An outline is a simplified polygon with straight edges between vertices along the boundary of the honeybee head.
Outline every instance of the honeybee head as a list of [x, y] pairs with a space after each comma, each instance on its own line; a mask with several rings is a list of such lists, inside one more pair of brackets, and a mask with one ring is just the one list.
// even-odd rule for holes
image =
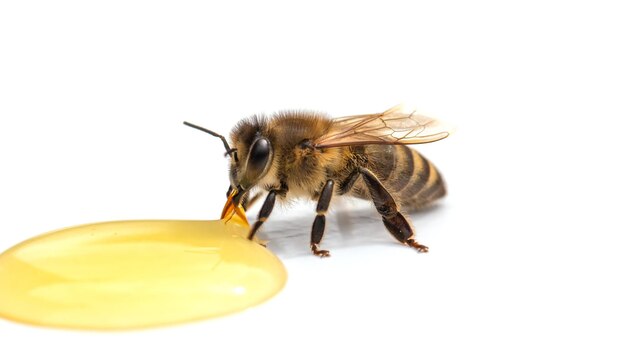
[[239, 160], [235, 160], [231, 158], [230, 171], [230, 175], [231, 187], [238, 193], [233, 197], [234, 204], [239, 205], [239, 201], [243, 198], [248, 191], [258, 185], [261, 181], [270, 171], [274, 155], [274, 150], [271, 140], [269, 136], [270, 132], [266, 127], [267, 121], [264, 116], [257, 115], [244, 119], [238, 123], [231, 133], [231, 144], [238, 149], [239, 156]]
[[208, 133], [221, 139], [226, 150], [225, 156], [230, 157], [230, 180], [231, 186], [229, 192], [234, 204], [238, 206], [247, 192], [256, 185], [268, 172], [271, 166], [274, 153], [271, 142], [267, 137], [263, 135], [261, 130], [266, 123], [265, 119], [256, 117], [242, 121], [233, 131], [231, 135], [233, 147], [232, 148], [224, 137], [210, 130], [185, 122], [184, 124]]

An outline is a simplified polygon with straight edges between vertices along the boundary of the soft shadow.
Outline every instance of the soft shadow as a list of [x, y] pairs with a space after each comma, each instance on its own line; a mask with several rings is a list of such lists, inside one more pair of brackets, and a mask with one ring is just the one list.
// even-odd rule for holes
[[[361, 207], [351, 210], [344, 210], [327, 214], [326, 229], [320, 248], [329, 250], [332, 255], [333, 250], [375, 245], [386, 245], [395, 246], [400, 245], [388, 232], [384, 226], [380, 216], [373, 207]], [[311, 229], [315, 215], [314, 209], [307, 212], [293, 212], [289, 214], [279, 210], [274, 213], [259, 232], [259, 238], [269, 241], [268, 248], [278, 256], [285, 259], [312, 255], [309, 246]], [[442, 207], [437, 205], [409, 214], [410, 219], [419, 234], [420, 227], [427, 224], [430, 217], [441, 211]]]

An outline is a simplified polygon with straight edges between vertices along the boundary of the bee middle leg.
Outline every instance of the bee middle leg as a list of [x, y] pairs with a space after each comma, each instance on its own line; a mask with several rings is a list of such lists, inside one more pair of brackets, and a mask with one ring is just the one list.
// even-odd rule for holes
[[318, 247], [321, 242], [325, 229], [325, 215], [328, 209], [332, 197], [334, 185], [333, 180], [327, 180], [320, 194], [318, 201], [316, 210], [317, 214], [312, 227], [310, 247], [313, 254], [322, 257], [329, 257], [330, 255], [329, 251], [318, 249]]
[[397, 205], [393, 197], [385, 188], [378, 178], [369, 170], [365, 168], [360, 168], [359, 171], [368, 189], [378, 213], [382, 216], [384, 225], [391, 234], [400, 242], [415, 249], [419, 252], [428, 252], [428, 247], [420, 244], [415, 239], [413, 229], [403, 214], [399, 212]]

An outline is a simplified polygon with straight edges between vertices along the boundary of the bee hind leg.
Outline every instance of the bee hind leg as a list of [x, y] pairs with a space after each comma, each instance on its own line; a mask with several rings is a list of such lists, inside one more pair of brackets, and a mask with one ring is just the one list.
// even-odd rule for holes
[[324, 257], [329, 257], [330, 255], [329, 251], [318, 249], [318, 247], [321, 242], [325, 229], [325, 215], [327, 211], [333, 194], [334, 182], [331, 180], [327, 180], [320, 194], [318, 201], [316, 210], [317, 214], [312, 227], [310, 247], [313, 254], [323, 258]]
[[412, 227], [402, 213], [399, 212], [397, 205], [391, 194], [385, 188], [375, 175], [369, 170], [365, 168], [360, 168], [359, 171], [369, 191], [375, 206], [378, 212], [383, 218], [383, 222], [388, 231], [400, 242], [415, 249], [419, 252], [428, 252], [428, 247], [420, 244], [414, 239], [414, 233]]

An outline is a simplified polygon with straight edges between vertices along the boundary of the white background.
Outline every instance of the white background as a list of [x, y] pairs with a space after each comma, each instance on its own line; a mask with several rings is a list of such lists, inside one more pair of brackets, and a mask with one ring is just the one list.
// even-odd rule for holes
[[[45, 231], [77, 224], [118, 219], [216, 219], [227, 187], [226, 162], [220, 142], [180, 124], [187, 120], [226, 134], [240, 117], [290, 108], [322, 110], [336, 116], [381, 111], [402, 101], [458, 127], [454, 137], [418, 148], [441, 169], [449, 184], [449, 196], [438, 208], [412, 216], [420, 238], [432, 251], [422, 256], [392, 241], [370, 204], [357, 202], [334, 208], [324, 245], [333, 257], [321, 260], [308, 254], [309, 231], [314, 215], [312, 202], [275, 211], [263, 233], [288, 269], [289, 281], [283, 292], [263, 305], [229, 317], [156, 330], [115, 333], [72, 332], [31, 327], [0, 320], [1, 360], [39, 359], [94, 360], [131, 359], [327, 359], [336, 358], [532, 360], [572, 359], [623, 360], [626, 356], [624, 191], [623, 156], [625, 82], [624, 11], [609, 2], [524, 1], [520, 2], [310, 2], [168, 2], [3, 1], [0, 10], [0, 250]], [[336, 214], [352, 218], [352, 229], [339, 232]]]

